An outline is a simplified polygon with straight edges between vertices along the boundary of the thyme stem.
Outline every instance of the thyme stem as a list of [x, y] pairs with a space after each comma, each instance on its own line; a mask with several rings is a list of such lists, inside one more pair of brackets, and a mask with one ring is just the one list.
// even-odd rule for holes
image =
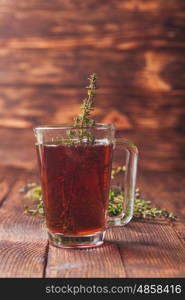
[[[95, 139], [90, 130], [90, 128], [96, 124], [95, 120], [93, 120], [90, 116], [91, 112], [94, 110], [94, 106], [93, 99], [96, 95], [97, 84], [96, 86], [97, 77], [96, 73], [94, 73], [89, 76], [88, 81], [89, 79], [89, 85], [86, 87], [87, 91], [87, 97], [83, 100], [83, 104], [81, 106], [81, 112], [78, 116], [74, 118], [74, 126], [77, 130], [76, 131], [72, 130], [68, 131], [67, 136], [68, 134], [68, 143], [70, 144], [74, 143], [72, 138], [77, 137], [78, 141], [80, 142], [84, 141], [93, 143]], [[85, 129], [84, 127], [90, 127]]]

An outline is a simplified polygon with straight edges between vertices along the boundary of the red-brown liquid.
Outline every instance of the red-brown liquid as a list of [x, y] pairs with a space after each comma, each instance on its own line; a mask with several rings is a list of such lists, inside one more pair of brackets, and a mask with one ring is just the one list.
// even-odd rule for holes
[[112, 145], [101, 144], [87, 145], [65, 145], [60, 144], [52, 145], [48, 144], [37, 146], [38, 150], [41, 173], [41, 180], [42, 184], [46, 217], [47, 225], [50, 231], [63, 233], [67, 235], [83, 235], [105, 230], [106, 223], [107, 206], [112, 158]]

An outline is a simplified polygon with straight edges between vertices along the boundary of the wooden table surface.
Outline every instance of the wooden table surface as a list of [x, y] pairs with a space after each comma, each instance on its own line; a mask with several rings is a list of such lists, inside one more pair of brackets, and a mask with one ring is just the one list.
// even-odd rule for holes
[[[185, 229], [184, 223], [185, 209], [184, 201], [185, 193], [185, 148], [184, 144], [185, 128], [184, 118], [185, 108], [184, 102], [185, 92], [184, 78], [185, 24], [185, 2], [181, 0], [122, 0], [92, 1], [31, 0], [26, 2], [22, 0], [0, 0], [0, 161], [0, 277], [168, 277], [185, 277], [185, 253], [184, 249]], [[100, 88], [96, 100], [96, 108], [94, 115], [97, 121], [107, 123], [115, 123], [118, 135], [133, 140], [139, 148], [139, 161], [138, 182], [143, 198], [178, 215], [178, 220], [173, 223], [167, 220], [142, 221], [134, 220], [125, 227], [107, 231], [105, 244], [98, 248], [76, 250], [58, 249], [49, 245], [43, 218], [27, 216], [23, 211], [24, 200], [19, 190], [28, 180], [38, 178], [37, 166], [32, 127], [39, 124], [70, 122], [79, 111], [79, 107], [83, 97], [88, 73], [98, 72]]]

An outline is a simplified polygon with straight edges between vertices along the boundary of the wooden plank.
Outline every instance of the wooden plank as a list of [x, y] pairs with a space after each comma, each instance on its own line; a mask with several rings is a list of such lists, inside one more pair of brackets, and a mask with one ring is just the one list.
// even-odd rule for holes
[[126, 272], [126, 277], [184, 277], [185, 275], [184, 247], [178, 237], [174, 234], [174, 230], [167, 224], [159, 224], [152, 222], [137, 222], [135, 221], [124, 227], [108, 231], [107, 240], [111, 242], [119, 244], [120, 252]]
[[21, 175], [17, 174], [17, 181], [11, 191], [8, 195], [6, 200], [4, 201], [0, 210], [0, 259], [1, 263], [0, 266], [0, 277], [43, 277], [46, 259], [48, 242], [44, 224], [41, 218], [27, 216], [23, 211], [24, 203], [25, 201], [22, 196], [18, 191], [25, 183], [27, 178], [31, 178], [31, 174], [22, 174]]
[[10, 191], [13, 184], [14, 184], [15, 180], [15, 176], [16, 170], [12, 169], [10, 171], [7, 167], [6, 169], [2, 168], [0, 174], [0, 208], [3, 203], [4, 200], [5, 202], [6, 197]]
[[185, 210], [183, 205], [185, 196], [184, 187], [185, 182], [183, 172], [148, 172], [144, 171], [146, 172], [142, 172], [142, 177], [139, 179], [143, 196], [143, 198], [152, 201], [156, 205], [164, 209], [167, 209], [177, 215], [177, 221], [173, 222], [168, 222], [181, 242], [183, 243], [185, 239], [185, 227], [184, 220]]
[[[179, 89], [183, 87], [184, 80], [182, 76], [185, 62], [183, 53], [184, 45], [184, 5], [177, 5], [177, 0], [170, 4], [166, 4], [163, 10], [164, 0], [158, 3], [159, 10], [156, 14], [156, 4], [148, 5], [142, 2], [138, 5], [135, 0], [123, 17], [122, 8], [125, 4], [105, 5], [93, 5], [94, 14], [91, 13], [91, 5], [82, 5], [82, 9], [76, 13], [76, 4], [70, 3], [56, 3], [55, 11], [40, 9], [30, 10], [30, 5], [26, 3], [27, 10], [13, 9], [9, 6], [1, 14], [1, 21], [2, 25], [0, 45], [1, 69], [0, 84], [46, 84], [69, 85], [73, 82], [83, 85], [86, 70], [95, 69], [102, 78], [103, 85], [110, 86], [112, 82], [124, 88], [128, 86], [140, 89], [144, 88], [153, 90], [171, 91], [174, 87], [174, 82]], [[169, 13], [166, 9], [171, 5], [175, 8]], [[152, 11], [148, 14], [143, 8], [145, 7]], [[173, 74], [178, 70], [178, 78]], [[56, 10], [61, 4], [61, 9]]]
[[6, 136], [6, 143], [2, 143], [0, 148], [1, 166], [8, 167], [13, 167], [19, 169], [24, 169], [25, 168], [29, 170], [33, 170], [37, 165], [35, 146], [34, 143], [35, 143], [32, 129], [22, 130], [0, 129], [0, 134], [1, 140], [4, 140]]
[[[16, 182], [12, 188], [6, 199], [1, 206], [1, 227], [2, 225], [1, 236], [6, 235], [9, 230], [8, 235], [9, 239], [16, 237], [14, 232], [19, 231], [21, 240], [31, 238], [32, 235], [38, 239], [42, 237], [42, 239], [46, 237], [44, 229], [45, 228], [44, 223], [44, 219], [40, 217], [34, 217], [29, 215], [24, 212], [24, 206], [30, 204], [30, 200], [24, 198], [24, 195], [18, 191], [28, 182], [37, 181], [38, 179], [35, 174], [21, 171], [23, 172], [17, 172], [16, 178]], [[7, 224], [11, 219], [13, 218], [12, 224], [8, 224], [9, 228], [7, 228]], [[25, 234], [27, 229], [30, 231], [30, 236]], [[38, 227], [38, 231], [35, 229]]]
[[185, 212], [184, 203], [185, 192], [184, 189], [185, 180], [182, 172], [151, 172], [153, 171], [148, 172], [146, 171], [141, 173], [142, 175], [139, 180], [142, 193], [143, 198], [150, 200], [163, 209], [167, 209], [175, 214], [179, 217], [179, 221], [184, 219]]
[[[97, 8], [93, 0], [89, 0], [88, 2], [83, 2], [79, 0], [75, 1], [69, 0], [64, 1], [60, 0], [52, 0], [52, 4], [50, 0], [41, 1], [43, 0], [33, 0], [30, 2], [26, 2], [23, 0], [15, 1], [17, 0], [1, 0], [1, 7], [5, 9], [9, 8], [20, 9], [38, 9], [36, 8], [42, 9], [57, 10], [62, 8], [69, 11], [72, 10], [78, 11], [83, 9], [86, 10], [94, 9], [94, 12]], [[121, 2], [118, 0], [115, 1], [107, 0], [105, 5], [104, 3], [100, 3], [99, 6], [100, 8], [105, 10], [107, 6], [112, 9], [116, 9], [124, 11], [130, 11], [134, 12], [141, 11], [147, 12], [166, 11], [172, 10], [179, 9], [179, 10], [184, 8], [184, 2], [181, 0], [168, 0], [168, 2], [165, 0], [155, 0], [155, 2], [152, 0], [137, 0], [123, 1]]]
[[185, 240], [185, 225], [183, 220], [181, 219], [180, 221], [179, 219], [175, 222], [171, 223], [171, 226], [174, 230], [179, 238], [182, 242], [183, 244]]
[[[169, 137], [171, 132], [161, 130], [168, 128], [172, 129], [178, 127], [181, 121], [182, 114], [185, 113], [184, 100], [185, 91], [179, 94], [168, 92], [150, 95], [150, 93], [135, 92], [128, 94], [129, 90], [124, 90], [117, 87], [111, 87], [109, 88], [103, 88], [99, 89], [95, 102], [96, 108], [92, 115], [99, 122], [114, 123], [118, 130], [129, 130], [133, 129], [142, 130], [146, 128], [150, 130], [154, 129], [158, 130], [150, 133], [154, 136], [154, 146], [157, 147], [155, 138], [161, 134], [166, 135], [164, 143], [170, 143]], [[30, 135], [26, 138], [34, 142], [32, 128], [34, 125], [44, 123], [67, 123], [72, 122], [74, 117], [79, 114], [81, 102], [85, 95], [85, 88], [73, 87], [64, 88], [56, 87], [20, 87], [0, 86], [0, 98], [1, 107], [0, 118], [0, 126], [6, 128], [30, 128]], [[181, 132], [174, 130], [175, 139], [179, 138]], [[164, 118], [165, 114], [170, 114], [170, 118]], [[177, 143], [173, 147], [178, 146], [179, 141], [177, 139]], [[84, 79], [84, 86], [88, 80]], [[160, 106], [160, 110], [156, 109]], [[147, 100], [150, 96], [150, 101]], [[25, 139], [25, 137], [20, 138]]]
[[46, 248], [46, 244], [44, 241], [40, 241], [34, 242], [36, 241], [27, 242], [11, 241], [7, 239], [0, 241], [0, 256], [1, 260], [0, 269], [0, 278], [28, 278], [43, 277], [43, 270], [45, 263], [45, 257], [44, 259], [45, 252], [42, 250]]
[[[3, 25], [0, 29], [0, 33], [1, 39], [33, 37], [61, 37], [65, 38], [67, 36], [72, 38], [79, 35], [83, 38], [85, 36], [96, 36], [105, 35], [110, 38], [114, 35], [117, 38], [121, 37], [126, 40], [143, 38], [152, 37], [156, 39], [161, 37], [162, 35], [173, 40], [174, 35], [179, 40], [183, 40], [183, 28], [184, 9], [176, 8], [174, 16], [174, 10], [156, 11], [147, 12], [142, 10], [129, 11], [124, 11], [124, 19], [123, 16], [123, 10], [106, 5], [101, 6], [100, 4], [94, 6], [94, 13], [90, 14], [91, 7], [79, 10], [77, 15], [75, 8], [67, 9], [64, 3], [62, 8], [60, 9], [53, 5], [53, 9], [36, 8], [32, 10], [27, 7], [23, 10], [16, 8], [1, 9], [0, 20]], [[168, 26], [166, 26], [166, 19], [169, 19]], [[150, 23], [150, 27], [146, 25]]]
[[123, 264], [116, 244], [113, 245], [106, 243], [104, 245], [96, 248], [86, 249], [61, 249], [50, 246], [49, 251], [48, 258], [48, 262], [46, 270], [46, 277], [50, 278], [74, 278], [78, 277], [83, 278], [99, 278], [103, 277], [108, 278], [114, 277], [118, 278], [126, 276]]
[[[83, 86], [89, 72], [96, 71], [99, 76], [99, 86], [104, 87], [116, 86], [125, 89], [137, 88], [139, 90], [150, 90], [153, 92], [168, 92], [174, 89], [183, 89], [183, 72], [185, 61], [183, 53], [185, 43], [169, 42], [165, 39], [153, 40], [148, 39], [148, 41], [140, 39], [138, 42], [133, 39], [129, 41], [125, 41], [121, 38], [117, 40], [114, 37], [110, 39], [101, 37], [85, 38], [78, 37], [76, 38], [61, 38], [57, 40], [49, 38], [45, 39], [35, 38], [16, 39], [0, 41], [0, 47], [1, 68], [3, 76], [0, 77], [0, 84], [27, 85], [51, 84], [58, 85], [62, 87], [74, 85]], [[178, 79], [175, 75], [178, 69]]]

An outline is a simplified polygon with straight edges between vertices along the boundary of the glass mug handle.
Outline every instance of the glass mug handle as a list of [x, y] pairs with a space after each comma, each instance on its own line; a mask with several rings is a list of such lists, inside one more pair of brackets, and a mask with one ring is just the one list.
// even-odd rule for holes
[[120, 149], [126, 152], [126, 157], [124, 177], [124, 190], [123, 205], [123, 209], [121, 215], [117, 217], [110, 217], [108, 220], [108, 227], [117, 226], [123, 226], [130, 222], [133, 216], [134, 212], [135, 193], [136, 183], [137, 168], [138, 154], [138, 150], [136, 146], [130, 141], [126, 139], [122, 138], [116, 138], [114, 144], [114, 152], [118, 146], [122, 148]]

